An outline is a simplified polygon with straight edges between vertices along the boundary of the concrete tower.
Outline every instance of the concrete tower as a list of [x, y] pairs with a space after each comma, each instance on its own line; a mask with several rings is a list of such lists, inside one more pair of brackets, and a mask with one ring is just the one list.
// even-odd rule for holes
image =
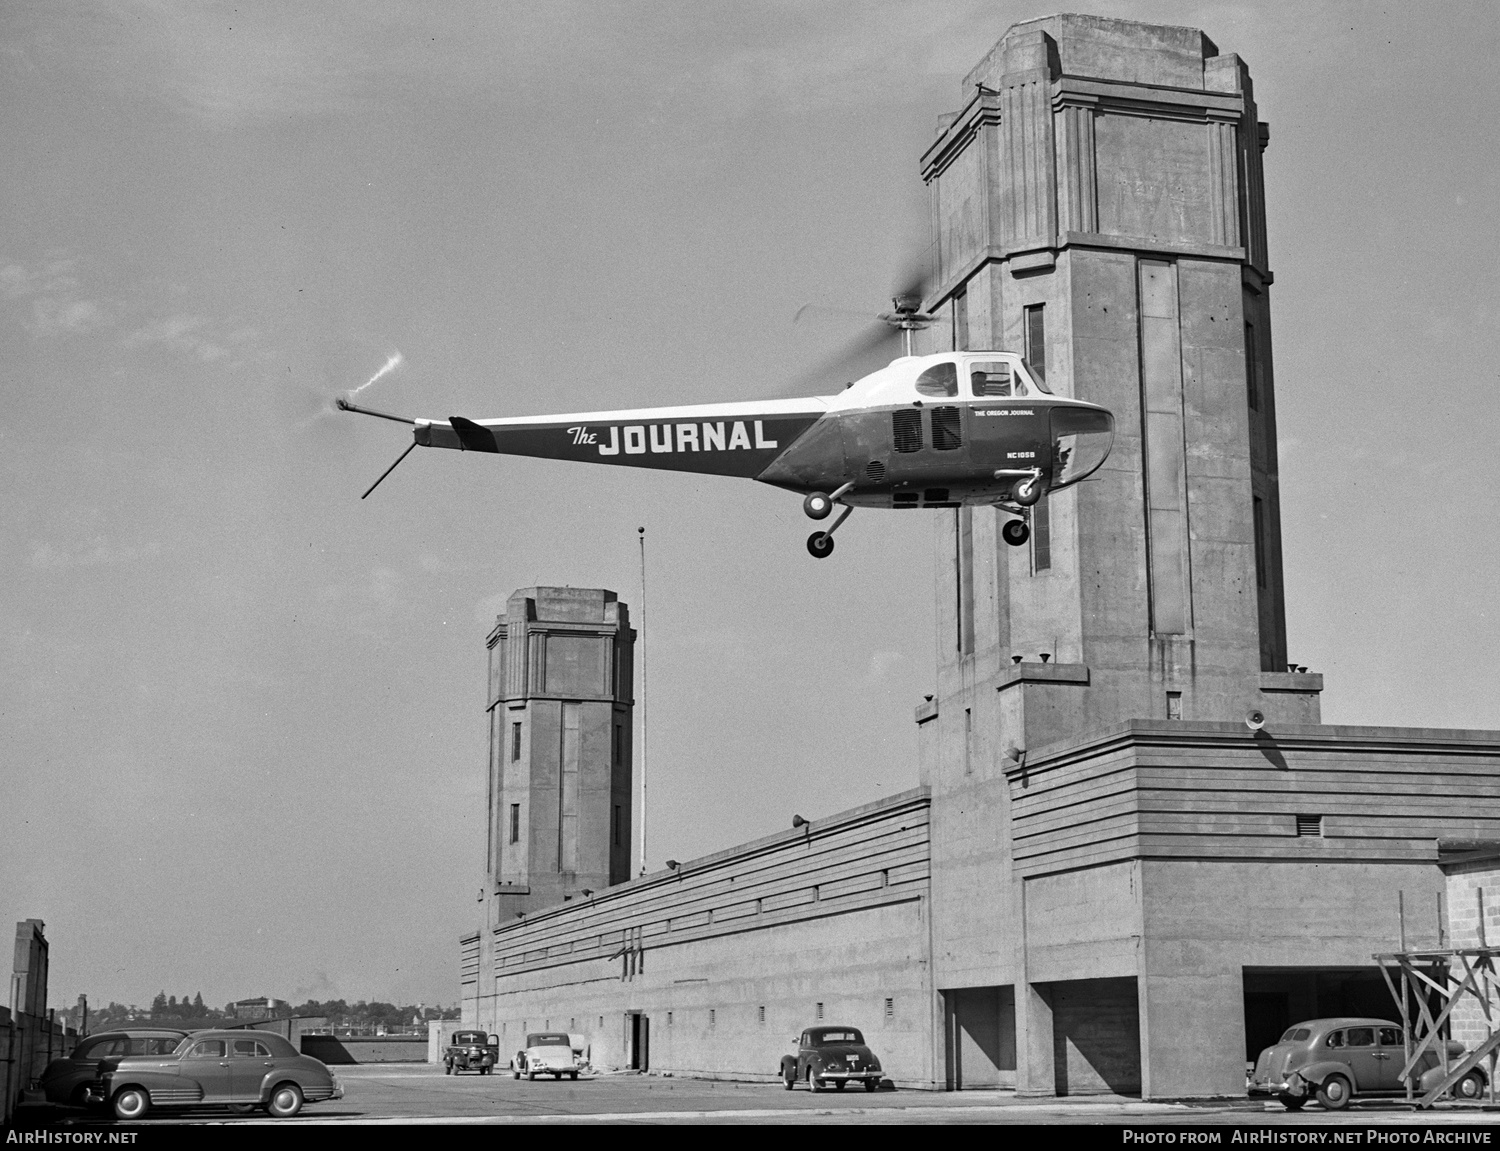
[[[1196, 30], [1064, 14], [1012, 26], [965, 80], [962, 109], [945, 120], [921, 164], [931, 199], [940, 283], [927, 303], [947, 320], [925, 333], [927, 352], [962, 347], [1022, 350], [1055, 392], [1105, 405], [1117, 417], [1113, 454], [1095, 477], [1038, 505], [1028, 546], [1013, 549], [998, 534], [1007, 515], [963, 508], [938, 530], [938, 696], [918, 711], [922, 783], [931, 787], [935, 970], [947, 1017], [943, 1033], [996, 1047], [995, 1067], [1016, 1066], [1022, 1090], [1060, 1090], [1053, 1041], [1106, 1019], [1123, 1051], [1146, 1035], [1139, 1071], [1148, 1093], [1191, 1081], [1200, 1052], [1174, 1063], [1158, 1006], [1185, 995], [1187, 972], [1139, 944], [1140, 863], [1098, 866], [1149, 825], [1134, 813], [1138, 790], [1098, 790], [1125, 813], [1120, 832], [1076, 804], [1046, 816], [1047, 840], [1077, 840], [1066, 864], [1031, 860], [1036, 831], [1020, 833], [1018, 819], [1069, 770], [1068, 747], [1129, 725], [1231, 721], [1243, 739], [1246, 713], [1259, 710], [1275, 724], [1318, 724], [1321, 677], [1287, 671], [1262, 162], [1266, 141], [1246, 66]], [[1213, 992], [1196, 1000], [1208, 1019], [1237, 1002], [1239, 970], [1215, 957]], [[1189, 816], [1164, 851], [1210, 856], [1224, 844], [1180, 838], [1225, 821], [1209, 814]], [[1078, 916], [1075, 952], [1043, 951], [1044, 930]], [[1144, 899], [1169, 900], [1179, 873], [1168, 869]], [[1132, 839], [1119, 856], [1137, 860], [1155, 852]], [[1130, 734], [1122, 763], [1147, 755]], [[1111, 780], [1099, 751], [1085, 769]], [[1232, 1065], [1219, 1078], [1234, 1090]]]
[[612, 591], [539, 586], [515, 591], [489, 637], [489, 811], [486, 872], [492, 925], [513, 919], [515, 915], [627, 880], [631, 854], [633, 633], [627, 608]]

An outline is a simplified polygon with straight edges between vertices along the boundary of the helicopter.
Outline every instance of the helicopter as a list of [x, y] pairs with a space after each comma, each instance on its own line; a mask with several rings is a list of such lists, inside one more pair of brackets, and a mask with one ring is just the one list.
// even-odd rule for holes
[[907, 509], [993, 505], [1015, 516], [1002, 526], [1002, 538], [1013, 547], [1027, 543], [1031, 508], [1045, 495], [1079, 482], [1102, 465], [1113, 443], [1113, 414], [1098, 405], [1054, 395], [1020, 353], [968, 350], [913, 356], [911, 334], [934, 321], [913, 296], [897, 296], [880, 320], [903, 333], [905, 355], [849, 384], [838, 395], [475, 420], [456, 415], [444, 420], [412, 419], [354, 405], [346, 395], [336, 399], [338, 409], [413, 425], [413, 442], [361, 497], [365, 499], [416, 446], [670, 470], [752, 479], [803, 495], [804, 514], [820, 522], [842, 505], [838, 519], [807, 537], [808, 552], [818, 560], [833, 554], [835, 533], [856, 507]]

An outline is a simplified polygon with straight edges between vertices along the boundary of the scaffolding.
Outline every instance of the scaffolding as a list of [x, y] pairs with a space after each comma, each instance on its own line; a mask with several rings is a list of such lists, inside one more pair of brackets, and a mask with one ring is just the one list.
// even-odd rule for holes
[[[1406, 1099], [1419, 1108], [1427, 1108], [1478, 1070], [1485, 1083], [1490, 1104], [1496, 1102], [1496, 1066], [1500, 1053], [1500, 974], [1495, 966], [1500, 947], [1488, 947], [1485, 932], [1484, 888], [1478, 890], [1478, 947], [1442, 947], [1441, 928], [1438, 949], [1406, 950], [1404, 905], [1400, 911], [1401, 951], [1373, 955], [1400, 1013], [1406, 1059], [1398, 1078], [1405, 1084]], [[1449, 1045], [1453, 1010], [1471, 998], [1486, 1029], [1486, 1038], [1471, 1050], [1455, 1056]], [[1422, 1075], [1414, 1070], [1428, 1053], [1435, 1057], [1444, 1074], [1418, 1098], [1416, 1085]], [[1478, 1099], [1479, 1091], [1459, 1092], [1457, 1097]]]

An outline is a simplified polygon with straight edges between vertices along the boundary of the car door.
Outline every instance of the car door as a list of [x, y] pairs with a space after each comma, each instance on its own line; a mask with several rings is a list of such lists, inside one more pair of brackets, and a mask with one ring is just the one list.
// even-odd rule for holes
[[195, 1081], [200, 1087], [203, 1102], [232, 1102], [232, 1072], [225, 1039], [203, 1039], [194, 1044], [182, 1058], [179, 1065], [183, 1076]]
[[265, 1078], [274, 1068], [273, 1056], [266, 1044], [252, 1038], [230, 1040], [230, 1053], [229, 1057], [233, 1097], [238, 1102], [259, 1102], [261, 1086]]
[[1379, 1027], [1377, 1031], [1378, 1048], [1376, 1055], [1379, 1062], [1379, 1072], [1381, 1083], [1381, 1090], [1399, 1090], [1404, 1088], [1404, 1084], [1398, 1076], [1406, 1060], [1406, 1054], [1400, 1027]]
[[1356, 1090], [1361, 1092], [1381, 1090], [1382, 1076], [1381, 1071], [1382, 1061], [1376, 1040], [1376, 1028], [1372, 1026], [1355, 1026], [1346, 1029], [1343, 1056], [1353, 1072]]

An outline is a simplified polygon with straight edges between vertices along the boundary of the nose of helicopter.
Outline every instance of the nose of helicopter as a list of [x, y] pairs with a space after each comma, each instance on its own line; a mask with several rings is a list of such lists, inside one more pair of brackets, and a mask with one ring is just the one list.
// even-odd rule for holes
[[1111, 450], [1114, 432], [1114, 419], [1107, 410], [1072, 406], [1054, 408], [1051, 414], [1051, 432], [1053, 443], [1053, 470], [1051, 491], [1076, 483], [1096, 471], [1103, 463]]

